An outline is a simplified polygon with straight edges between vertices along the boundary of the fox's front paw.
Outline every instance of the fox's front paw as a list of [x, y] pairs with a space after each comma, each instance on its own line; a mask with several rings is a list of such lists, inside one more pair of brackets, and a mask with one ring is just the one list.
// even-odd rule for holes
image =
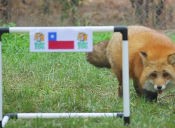
[[149, 101], [157, 101], [157, 96], [158, 96], [157, 92], [154, 92], [148, 91], [144, 89], [143, 91], [143, 95], [146, 100]]
[[123, 88], [120, 86], [119, 85], [118, 91], [118, 95], [119, 97], [123, 97]]

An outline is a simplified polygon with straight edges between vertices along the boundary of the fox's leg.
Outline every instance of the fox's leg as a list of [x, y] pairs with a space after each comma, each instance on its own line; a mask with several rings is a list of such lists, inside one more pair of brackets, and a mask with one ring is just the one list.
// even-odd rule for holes
[[133, 78], [133, 84], [135, 89], [138, 96], [142, 96], [148, 101], [156, 101], [157, 99], [157, 93], [156, 92], [152, 92], [145, 89], [142, 89], [138, 79], [137, 78]]
[[139, 80], [137, 78], [133, 78], [133, 84], [136, 92], [138, 96], [141, 96], [142, 93], [140, 92], [142, 91], [139, 84]]
[[119, 97], [122, 97], [123, 95], [123, 90], [122, 83], [123, 85], [122, 80], [122, 71], [119, 70], [115, 68], [112, 68], [112, 70], [116, 76], [119, 83], [118, 94]]
[[143, 95], [146, 100], [149, 101], [157, 101], [158, 94], [155, 92], [148, 91], [144, 89], [143, 91]]
[[123, 96], [123, 87], [122, 78], [122, 74], [120, 72], [117, 77], [119, 84], [118, 92], [118, 96], [121, 97]]

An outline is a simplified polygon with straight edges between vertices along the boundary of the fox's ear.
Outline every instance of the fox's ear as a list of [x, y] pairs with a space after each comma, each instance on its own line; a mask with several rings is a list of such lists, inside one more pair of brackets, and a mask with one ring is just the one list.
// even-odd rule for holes
[[141, 51], [139, 54], [141, 58], [143, 65], [146, 66], [147, 64], [147, 54], [146, 53]]
[[172, 65], [175, 65], [175, 53], [168, 55], [168, 63]]

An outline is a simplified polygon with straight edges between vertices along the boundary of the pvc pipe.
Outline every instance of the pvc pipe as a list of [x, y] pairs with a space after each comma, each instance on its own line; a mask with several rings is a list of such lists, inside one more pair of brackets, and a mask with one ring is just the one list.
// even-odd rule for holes
[[2, 50], [1, 43], [2, 43], [0, 40], [0, 120], [2, 123], [3, 113], [2, 106], [3, 108], [2, 104], [3, 106], [2, 93]]
[[10, 118], [8, 117], [10, 116], [4, 116], [3, 120], [2, 121], [2, 128], [5, 127], [5, 126], [8, 122]]
[[[128, 41], [126, 40], [124, 40], [122, 44], [122, 58], [123, 74], [122, 72], [123, 78], [123, 91], [124, 103], [123, 101], [124, 107], [124, 113], [18, 113], [17, 116], [19, 118], [56, 118], [75, 117], [109, 117], [120, 116], [129, 117], [130, 115], [129, 95], [129, 75], [128, 48]], [[114, 26], [90, 26], [84, 27], [80, 26], [82, 27], [10, 27], [9, 30], [10, 33], [28, 33], [33, 29], [53, 29], [51, 30], [58, 29], [72, 29], [76, 30], [81, 29], [89, 29], [93, 31], [94, 32], [113, 32], [114, 30]], [[0, 120], [4, 126], [8, 121], [10, 117], [6, 116], [2, 119], [2, 78], [2, 58], [1, 45], [1, 41], [0, 44]]]
[[39, 118], [71, 118], [80, 117], [85, 118], [92, 117], [96, 118], [94, 117], [112, 117], [121, 116], [124, 114], [120, 113], [17, 113], [17, 118], [24, 119]]
[[75, 27], [71, 26], [69, 27], [10, 27], [9, 30], [10, 33], [28, 33], [31, 31], [29, 30], [36, 29], [34, 30], [41, 29], [53, 29], [51, 30], [58, 29], [74, 29], [72, 30], [81, 29], [90, 29], [94, 32], [113, 32], [114, 30], [114, 26], [81, 26], [77, 27], [79, 26]]
[[123, 66], [122, 71], [123, 71], [122, 73], [123, 81], [122, 79], [123, 83], [123, 97], [124, 103], [123, 101], [124, 106], [123, 104], [124, 108], [124, 117], [129, 117], [130, 115], [130, 111], [129, 96], [129, 60], [128, 53], [129, 55], [128, 50], [128, 40], [124, 40], [122, 44], [122, 68]]

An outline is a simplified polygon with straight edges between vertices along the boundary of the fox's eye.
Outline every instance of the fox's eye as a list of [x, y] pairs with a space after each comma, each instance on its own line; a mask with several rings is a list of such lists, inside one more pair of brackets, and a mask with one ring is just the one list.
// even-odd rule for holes
[[156, 73], [152, 73], [149, 75], [153, 78], [156, 78], [157, 76], [157, 74]]
[[166, 78], [170, 75], [167, 73], [163, 73], [163, 77]]

